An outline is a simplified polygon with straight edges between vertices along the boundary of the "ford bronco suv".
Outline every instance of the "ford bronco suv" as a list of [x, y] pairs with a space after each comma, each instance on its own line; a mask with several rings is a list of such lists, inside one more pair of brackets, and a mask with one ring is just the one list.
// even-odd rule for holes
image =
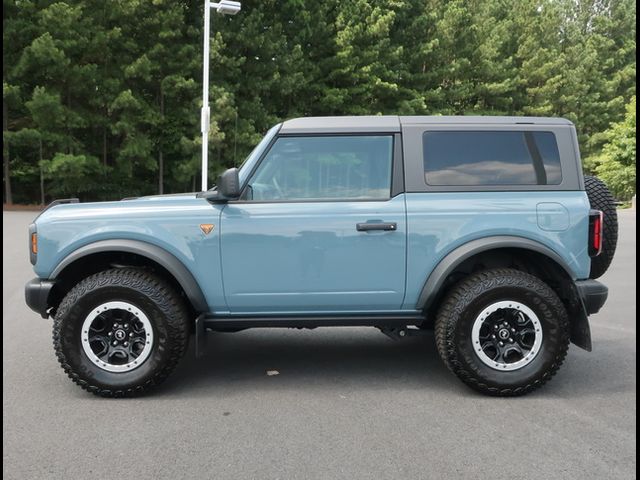
[[53, 344], [60, 364], [71, 379], [86, 390], [105, 396], [133, 396], [159, 384], [171, 373], [194, 336], [196, 355], [202, 352], [205, 331], [229, 332], [258, 327], [373, 326], [395, 339], [434, 328], [435, 346], [448, 368], [470, 387], [490, 395], [521, 395], [541, 386], [557, 372], [571, 343], [591, 351], [588, 315], [597, 312], [607, 299], [607, 287], [595, 280], [609, 268], [617, 242], [617, 221], [613, 198], [600, 180], [583, 176], [575, 128], [570, 121], [555, 118], [362, 116], [291, 119], [273, 127], [239, 168], [222, 173], [215, 188], [200, 193], [154, 196], [99, 203], [80, 203], [75, 199], [56, 201], [37, 217], [29, 231], [30, 258], [38, 277], [26, 285], [26, 303], [36, 312], [53, 318]]

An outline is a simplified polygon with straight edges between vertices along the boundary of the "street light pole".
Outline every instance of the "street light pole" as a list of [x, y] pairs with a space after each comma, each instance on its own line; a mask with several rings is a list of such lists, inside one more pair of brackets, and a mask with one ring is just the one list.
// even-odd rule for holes
[[222, 0], [217, 3], [213, 3], [209, 0], [205, 0], [204, 11], [203, 73], [203, 94], [201, 114], [202, 150], [202, 181], [201, 185], [202, 191], [208, 190], [208, 139], [210, 123], [209, 90], [209, 68], [210, 26], [210, 8], [216, 9], [217, 13], [225, 15], [235, 15], [241, 10], [241, 3], [236, 1]]
[[204, 21], [204, 36], [203, 71], [203, 96], [201, 114], [202, 150], [202, 159], [201, 190], [205, 192], [208, 188], [208, 139], [210, 119], [209, 96], [209, 58], [210, 36], [210, 4], [209, 0], [205, 0]]

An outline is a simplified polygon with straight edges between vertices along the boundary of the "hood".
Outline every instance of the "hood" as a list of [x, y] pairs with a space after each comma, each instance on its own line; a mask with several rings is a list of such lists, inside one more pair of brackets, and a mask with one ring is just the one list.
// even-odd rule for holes
[[197, 197], [195, 192], [176, 194], [156, 195], [134, 198], [127, 198], [119, 201], [91, 202], [84, 203], [64, 201], [61, 203], [53, 202], [33, 221], [39, 223], [53, 221], [82, 220], [93, 218], [111, 219], [125, 221], [137, 218], [147, 219], [153, 216], [159, 218], [163, 215], [187, 215], [195, 210], [211, 210], [212, 205], [204, 199]]

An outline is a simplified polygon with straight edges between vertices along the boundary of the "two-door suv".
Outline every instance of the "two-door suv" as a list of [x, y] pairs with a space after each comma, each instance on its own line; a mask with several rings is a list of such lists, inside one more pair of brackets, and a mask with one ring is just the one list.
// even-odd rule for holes
[[128, 396], [142, 393], [167, 378], [182, 356], [193, 333], [198, 353], [206, 331], [235, 331], [257, 327], [374, 326], [395, 338], [434, 328], [436, 346], [447, 367], [469, 386], [491, 395], [520, 395], [541, 386], [555, 374], [565, 358], [570, 342], [589, 351], [592, 347], [587, 315], [597, 312], [607, 299], [607, 287], [594, 280], [607, 270], [616, 247], [617, 221], [613, 199], [600, 180], [583, 176], [575, 128], [570, 121], [555, 118], [370, 116], [290, 119], [272, 128], [239, 168], [226, 170], [213, 190], [189, 194], [154, 196], [99, 203], [78, 203], [77, 199], [56, 201], [39, 215], [29, 230], [30, 258], [38, 277], [26, 285], [26, 303], [43, 317], [52, 316], [55, 353], [68, 376], [86, 390], [105, 396]]

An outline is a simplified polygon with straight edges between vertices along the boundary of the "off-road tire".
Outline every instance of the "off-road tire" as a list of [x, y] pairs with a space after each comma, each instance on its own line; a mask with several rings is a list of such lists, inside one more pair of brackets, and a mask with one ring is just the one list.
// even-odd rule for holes
[[585, 176], [585, 189], [592, 209], [601, 210], [604, 214], [603, 239], [602, 252], [598, 256], [591, 258], [591, 266], [589, 278], [596, 279], [602, 276], [608, 269], [613, 259], [616, 250], [618, 235], [618, 225], [616, 205], [613, 197], [605, 183], [593, 176]]
[[[120, 268], [103, 271], [85, 278], [72, 288], [62, 301], [54, 317], [53, 330], [53, 342], [56, 355], [63, 369], [74, 382], [87, 391], [105, 397], [130, 397], [144, 393], [164, 380], [174, 369], [187, 348], [189, 336], [189, 323], [187, 310], [183, 301], [170, 284], [154, 273], [141, 269]], [[106, 371], [93, 364], [82, 347], [81, 333], [83, 321], [96, 306], [110, 301], [126, 301], [138, 307], [148, 318], [152, 326], [154, 335], [151, 353], [141, 365], [127, 372], [115, 372]]]
[[[537, 277], [517, 270], [504, 268], [487, 270], [470, 275], [454, 286], [444, 299], [437, 314], [435, 326], [435, 336], [438, 352], [448, 368], [470, 387], [485, 394], [496, 396], [516, 396], [526, 394], [539, 387], [552, 378], [563, 362], [568, 350], [570, 333], [568, 316], [565, 307], [554, 291]], [[519, 302], [534, 311], [541, 323], [543, 332], [541, 348], [532, 361], [520, 369], [509, 371], [501, 371], [491, 368], [482, 362], [474, 350], [471, 334], [474, 321], [489, 304], [505, 300]]]

